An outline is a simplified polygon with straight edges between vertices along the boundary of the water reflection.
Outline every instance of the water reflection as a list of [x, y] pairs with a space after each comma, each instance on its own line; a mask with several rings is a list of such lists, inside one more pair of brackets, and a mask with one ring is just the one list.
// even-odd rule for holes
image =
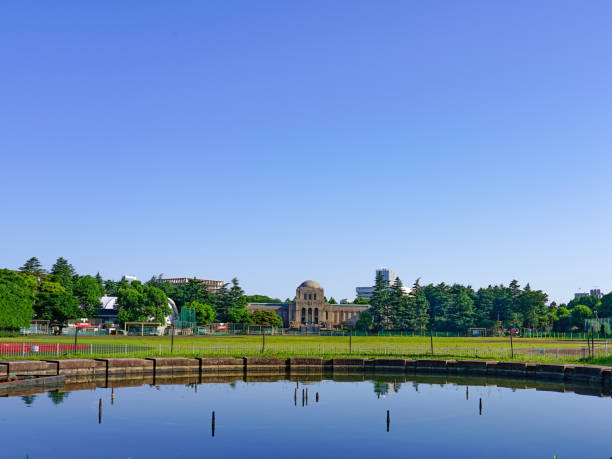
[[[61, 451], [63, 457], [82, 457], [82, 451], [65, 449], [65, 426], [69, 425], [74, 438], [90, 438], [93, 431], [102, 438], [112, 438], [114, 455], [101, 448], [88, 448], [87, 457], [177, 457], [176, 444], [180, 442], [182, 450], [214, 456], [272, 457], [289, 455], [296, 458], [329, 457], [405, 457], [408, 450], [411, 457], [517, 457], [516, 440], [530, 447], [521, 450], [520, 457], [611, 457], [607, 431], [610, 403], [597, 388], [566, 385], [562, 383], [437, 376], [347, 374], [343, 375], [309, 375], [291, 376], [258, 375], [245, 379], [240, 375], [157, 377], [153, 386], [151, 376], [127, 380], [116, 378], [69, 378], [64, 388], [37, 398], [35, 393], [22, 393], [0, 398], [0, 428], [7, 439], [2, 457], [49, 457], [49, 451]], [[572, 427], [572, 436], [558, 436], [559, 419], [580, 418]], [[295, 440], [307, 436], [317, 439], [309, 446], [296, 445]], [[32, 432], [36, 432], [36, 441], [32, 442]]]
[[69, 396], [69, 392], [51, 391], [49, 393], [48, 391], [48, 396], [55, 405], [59, 405]]

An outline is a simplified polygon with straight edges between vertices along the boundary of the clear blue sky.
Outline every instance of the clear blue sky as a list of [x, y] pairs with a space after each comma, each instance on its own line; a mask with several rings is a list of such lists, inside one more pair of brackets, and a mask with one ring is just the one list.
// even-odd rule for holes
[[518, 280], [549, 292], [554, 300], [567, 300], [578, 288], [612, 290], [612, 192], [612, 4], [608, 1], [470, 1], [148, 2], [4, 2], [0, 7], [0, 173], [1, 185], [0, 265], [17, 269], [29, 256], [38, 256], [47, 267], [63, 255], [82, 273], [100, 272], [106, 279], [134, 273], [142, 280], [159, 273], [228, 280], [236, 275], [247, 292], [291, 298], [301, 280], [315, 278], [336, 298], [354, 297], [354, 286], [371, 284], [377, 266], [393, 267], [405, 282], [461, 282], [477, 287]]

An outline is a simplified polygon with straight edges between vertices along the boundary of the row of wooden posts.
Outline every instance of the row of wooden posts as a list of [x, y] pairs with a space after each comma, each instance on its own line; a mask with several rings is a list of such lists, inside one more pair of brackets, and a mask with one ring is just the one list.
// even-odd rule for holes
[[[302, 388], [302, 406], [308, 406], [308, 388]], [[215, 435], [215, 410], [212, 411], [211, 426], [211, 432], [213, 438]], [[390, 428], [390, 410], [386, 410], [386, 431], [389, 432]], [[102, 399], [99, 397], [99, 404], [98, 421], [101, 425], [102, 417]], [[299, 385], [299, 381], [298, 381], [294, 390], [294, 405], [297, 406], [297, 397]], [[479, 398], [479, 415], [482, 415], [482, 398]], [[114, 405], [114, 387], [111, 390], [111, 405]], [[469, 400], [469, 386], [466, 386], [466, 400]], [[319, 401], [319, 393], [315, 392], [315, 400], [317, 404]], [[194, 389], [197, 393], [197, 382]]]

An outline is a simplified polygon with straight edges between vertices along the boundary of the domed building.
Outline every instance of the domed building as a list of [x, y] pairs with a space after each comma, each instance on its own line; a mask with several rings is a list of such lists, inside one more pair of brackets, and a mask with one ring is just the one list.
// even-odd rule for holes
[[284, 327], [295, 328], [326, 329], [340, 329], [345, 326], [353, 327], [357, 321], [361, 312], [367, 310], [370, 306], [359, 304], [330, 304], [326, 302], [323, 287], [314, 280], [306, 280], [297, 287], [295, 301], [291, 303], [249, 303], [246, 309], [250, 312], [257, 310], [273, 310], [283, 319]]

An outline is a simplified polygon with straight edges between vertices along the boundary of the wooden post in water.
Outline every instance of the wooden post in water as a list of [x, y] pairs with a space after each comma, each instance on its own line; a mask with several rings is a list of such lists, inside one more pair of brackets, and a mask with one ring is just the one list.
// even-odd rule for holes
[[306, 388], [305, 396], [305, 400], [307, 406], [308, 404], [308, 388]]
[[99, 402], [99, 424], [101, 424], [102, 412], [102, 400], [100, 397]]
[[294, 406], [297, 406], [297, 386], [294, 390]]
[[305, 404], [305, 391], [306, 390], [302, 389], [302, 406], [306, 405]]
[[479, 415], [482, 415], [482, 398], [480, 398], [479, 401]]
[[111, 391], [111, 405], [115, 404], [114, 403], [114, 388], [112, 388]]
[[316, 397], [315, 399], [317, 404], [319, 401], [319, 394], [320, 393], [316, 392]]
[[211, 423], [212, 433], [212, 437], [214, 437], [215, 433], [215, 411], [212, 411], [212, 419]]
[[386, 420], [386, 424], [387, 432], [389, 432], [390, 422], [390, 413], [388, 409], [387, 411]]
[[469, 386], [466, 386], [466, 400], [469, 400]]

